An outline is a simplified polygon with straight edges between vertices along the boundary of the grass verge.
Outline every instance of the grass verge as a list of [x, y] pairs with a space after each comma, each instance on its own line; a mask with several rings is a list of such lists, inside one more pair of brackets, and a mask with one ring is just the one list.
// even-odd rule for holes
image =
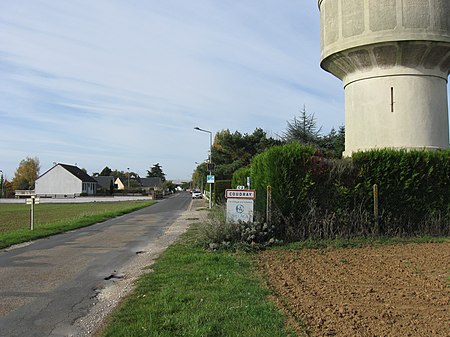
[[0, 248], [4, 248], [16, 244], [52, 235], [87, 226], [137, 210], [156, 203], [152, 201], [138, 201], [136, 202], [96, 203], [76, 204], [44, 204], [36, 206], [35, 213], [36, 221], [33, 232], [29, 228], [29, 206], [25, 205], [10, 205], [6, 204], [0, 206]]
[[152, 267], [154, 271], [143, 276], [139, 281], [135, 292], [121, 304], [110, 319], [101, 336], [260, 336], [289, 336], [292, 334], [285, 327], [284, 317], [268, 298], [269, 291], [261, 286], [263, 282], [254, 265], [252, 255], [247, 253], [220, 251], [207, 251], [197, 245], [195, 238], [200, 225], [192, 225], [190, 229], [173, 245], [164, 252]]

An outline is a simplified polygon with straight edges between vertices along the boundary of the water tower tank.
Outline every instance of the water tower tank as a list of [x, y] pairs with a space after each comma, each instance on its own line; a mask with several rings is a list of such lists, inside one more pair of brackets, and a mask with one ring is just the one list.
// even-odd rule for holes
[[434, 149], [449, 148], [449, 130], [447, 88], [447, 81], [450, 69], [450, 0], [318, 0], [321, 17], [321, 67], [343, 81], [345, 92], [345, 120], [346, 134], [344, 155], [350, 156], [352, 152], [376, 148]]

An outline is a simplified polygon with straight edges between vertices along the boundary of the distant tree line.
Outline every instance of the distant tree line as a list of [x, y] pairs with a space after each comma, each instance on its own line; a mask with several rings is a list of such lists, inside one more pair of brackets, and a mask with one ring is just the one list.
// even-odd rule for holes
[[[234, 172], [241, 168], [248, 167], [253, 157], [258, 154], [274, 146], [291, 143], [298, 143], [311, 146], [328, 158], [341, 158], [345, 144], [345, 129], [342, 125], [337, 131], [333, 128], [329, 133], [324, 135], [321, 133], [322, 128], [317, 126], [317, 122], [313, 113], [308, 113], [304, 106], [297, 116], [287, 122], [287, 126], [285, 131], [275, 137], [269, 136], [262, 128], [256, 128], [254, 132], [250, 134], [243, 134], [238, 131], [232, 132], [228, 129], [222, 130], [215, 134], [212, 150], [212, 161], [215, 165], [214, 174], [216, 180], [231, 180]], [[192, 177], [193, 186], [201, 188], [206, 186], [206, 177], [208, 173], [206, 163], [200, 163], [196, 168]]]

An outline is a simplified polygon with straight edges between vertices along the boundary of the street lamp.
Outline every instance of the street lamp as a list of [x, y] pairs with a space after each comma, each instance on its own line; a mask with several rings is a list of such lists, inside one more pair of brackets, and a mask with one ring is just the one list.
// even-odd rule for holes
[[3, 194], [4, 188], [3, 172], [4, 171], [0, 170], [0, 183], [1, 187], [0, 192], [0, 198], [2, 198], [4, 193]]
[[127, 179], [127, 188], [129, 194], [130, 186], [130, 171], [129, 173], [130, 168], [127, 168], [128, 172]]
[[[209, 175], [213, 174], [212, 173], [212, 149], [212, 132], [208, 130], [202, 129], [198, 127], [194, 127], [195, 130], [207, 133], [209, 133], [210, 137], [210, 141], [209, 152], [208, 161], [210, 165], [209, 166]], [[211, 210], [212, 206], [212, 185], [213, 184], [209, 183], [209, 207]]]

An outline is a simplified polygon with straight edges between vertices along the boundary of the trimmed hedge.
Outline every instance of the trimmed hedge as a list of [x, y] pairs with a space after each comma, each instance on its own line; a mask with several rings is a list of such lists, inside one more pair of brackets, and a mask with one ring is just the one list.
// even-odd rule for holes
[[[269, 184], [272, 188], [272, 198], [274, 206], [278, 209], [281, 215], [287, 216], [295, 218], [301, 215], [306, 209], [308, 202], [309, 195], [314, 184], [312, 177], [312, 159], [315, 149], [309, 146], [302, 145], [298, 143], [293, 143], [280, 146], [275, 146], [258, 155], [253, 158], [250, 169], [252, 185], [257, 194], [256, 207], [256, 211], [260, 214], [264, 214], [265, 210], [266, 196], [266, 189]], [[285, 229], [280, 228], [281, 231]]]
[[246, 186], [247, 182], [247, 177], [251, 176], [250, 175], [250, 167], [242, 167], [234, 172], [232, 177], [231, 184], [232, 188], [236, 188], [238, 186]]
[[[357, 153], [351, 158], [336, 160], [331, 160], [322, 156], [311, 147], [293, 143], [273, 147], [253, 158], [250, 169], [252, 187], [257, 190], [256, 211], [261, 215], [265, 215], [266, 189], [269, 184], [272, 188], [273, 209], [279, 214], [279, 234], [284, 235], [290, 230], [307, 237], [316, 236], [311, 230], [299, 231], [295, 226], [306, 226], [306, 215], [315, 221], [322, 221], [323, 225], [307, 224], [319, 237], [326, 238], [344, 232], [346, 236], [371, 234], [382, 235], [450, 235], [450, 150], [434, 151], [416, 151], [378, 150]], [[373, 210], [373, 184], [377, 184], [379, 188], [380, 227], [374, 227]], [[236, 180], [245, 172], [236, 172]], [[351, 225], [348, 219], [354, 219]]]
[[352, 157], [355, 173], [355, 195], [364, 195], [371, 199], [373, 183], [379, 186], [379, 199], [380, 209], [394, 216], [398, 221], [409, 222], [417, 222], [423, 220], [427, 215], [437, 212], [449, 214], [450, 210], [450, 150], [438, 151], [408, 151], [386, 150], [376, 150], [367, 152], [357, 153]]
[[213, 200], [216, 205], [225, 203], [226, 199], [225, 198], [225, 190], [231, 188], [231, 180], [216, 180], [214, 184], [214, 191]]

